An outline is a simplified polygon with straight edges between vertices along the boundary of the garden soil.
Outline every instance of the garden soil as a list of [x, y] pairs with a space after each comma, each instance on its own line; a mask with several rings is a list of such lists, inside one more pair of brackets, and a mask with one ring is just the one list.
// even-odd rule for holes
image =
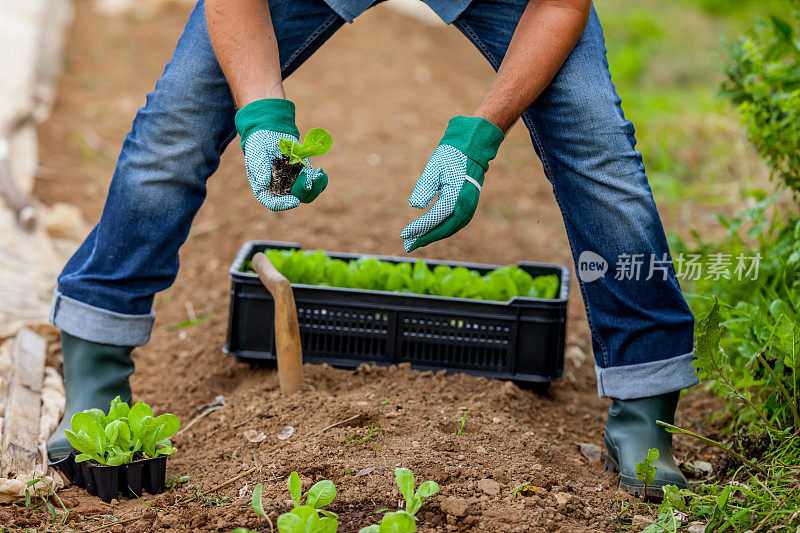
[[[419, 531], [614, 531], [653, 513], [616, 489], [615, 477], [603, 471], [601, 457], [581, 454], [579, 443], [602, 447], [602, 430], [609, 401], [597, 398], [587, 325], [576, 285], [570, 303], [566, 379], [541, 396], [502, 381], [397, 368], [362, 367], [357, 372], [306, 364], [303, 393], [281, 398], [274, 369], [248, 367], [223, 353], [229, 298], [228, 268], [243, 241], [254, 239], [296, 241], [308, 248], [402, 255], [399, 232], [419, 212], [407, 206], [407, 197], [450, 116], [472, 111], [491, 81], [493, 72], [454, 28], [428, 26], [380, 5], [341, 31], [286, 83], [287, 94], [297, 103], [301, 131], [320, 126], [334, 133], [334, 150], [317, 161], [331, 175], [329, 189], [312, 204], [281, 214], [267, 212], [253, 197], [244, 173], [240, 148], [234, 142], [209, 183], [208, 197], [181, 252], [181, 271], [174, 286], [156, 297], [157, 320], [151, 343], [135, 351], [134, 397], [151, 403], [157, 412], [175, 412], [186, 425], [204, 405], [223, 395], [226, 406], [202, 417], [175, 439], [179, 452], [168, 461], [169, 476], [188, 476], [189, 481], [161, 495], [106, 504], [74, 486], [59, 493], [70, 512], [68, 526], [50, 524], [49, 514], [18, 505], [0, 508], [0, 523], [19, 528], [86, 530], [125, 519], [133, 521], [111, 526], [109, 531], [229, 531], [238, 525], [269, 532], [269, 521], [257, 517], [248, 505], [254, 484], [264, 483], [264, 502], [273, 523], [288, 507], [284, 480], [293, 469], [299, 472], [305, 487], [321, 479], [333, 479], [339, 491], [330, 509], [340, 514], [340, 531], [349, 533], [378, 520], [380, 510], [397, 508], [401, 499], [392, 474], [396, 466], [410, 467], [420, 480], [438, 481], [442, 492], [426, 500], [420, 513]], [[35, 187], [38, 198], [48, 204], [66, 201], [78, 205], [88, 220], [98, 220], [120, 146], [133, 115], [166, 62], [189, 12], [185, 4], [164, 5], [155, 17], [102, 18], [87, 0], [79, 0], [54, 116], [40, 130], [43, 172]], [[571, 259], [560, 216], [526, 133], [519, 126], [510, 133], [490, 171], [479, 210], [471, 224], [454, 237], [413, 254], [419, 256], [501, 264], [524, 260], [571, 264]], [[697, 428], [713, 410], [715, 402], [695, 391], [684, 404], [678, 423]], [[711, 459], [706, 450], [681, 439], [675, 455]], [[231, 480], [227, 486], [187, 502], [197, 494]], [[206, 319], [194, 327], [176, 327], [190, 318]], [[515, 497], [512, 491], [525, 483], [530, 489]]]
[[286, 156], [272, 159], [272, 172], [271, 181], [269, 189], [270, 193], [277, 196], [284, 196], [290, 193], [294, 184], [303, 168], [303, 163], [289, 164], [289, 158]]

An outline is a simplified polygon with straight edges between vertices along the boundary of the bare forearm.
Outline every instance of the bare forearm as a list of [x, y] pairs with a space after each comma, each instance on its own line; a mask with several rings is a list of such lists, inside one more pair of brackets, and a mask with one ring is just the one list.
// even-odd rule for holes
[[492, 122], [505, 132], [514, 124], [527, 107], [531, 105], [552, 80], [579, 39], [588, 21], [591, 4], [590, 0], [531, 0], [520, 20], [510, 43], [508, 50], [491, 87], [475, 114]]
[[240, 108], [256, 100], [267, 98], [284, 98], [277, 41], [272, 24], [266, 0], [207, 0], [205, 5], [210, 37], [215, 53], [231, 89], [236, 105]]

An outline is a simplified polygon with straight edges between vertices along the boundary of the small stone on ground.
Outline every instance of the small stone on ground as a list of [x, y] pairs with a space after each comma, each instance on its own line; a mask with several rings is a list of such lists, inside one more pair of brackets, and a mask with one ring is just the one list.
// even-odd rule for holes
[[594, 444], [590, 443], [577, 443], [581, 453], [587, 460], [591, 463], [599, 462], [601, 458], [602, 453], [600, 447]]
[[495, 481], [491, 479], [482, 479], [477, 484], [479, 489], [486, 494], [490, 496], [497, 496], [500, 491], [500, 485]]
[[469, 505], [468, 501], [466, 499], [454, 497], [448, 497], [441, 503], [440, 507], [442, 511], [449, 515], [456, 516], [456, 517], [465, 516]]

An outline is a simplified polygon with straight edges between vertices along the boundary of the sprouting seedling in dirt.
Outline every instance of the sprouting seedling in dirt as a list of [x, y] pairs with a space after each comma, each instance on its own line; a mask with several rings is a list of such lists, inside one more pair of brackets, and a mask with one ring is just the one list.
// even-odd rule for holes
[[[256, 514], [260, 517], [265, 518], [269, 521], [271, 531], [272, 529], [272, 521], [264, 510], [262, 496], [263, 488], [262, 483], [259, 483], [254, 487], [251, 499], [251, 507]], [[248, 533], [250, 530], [243, 528], [238, 528], [242, 530], [238, 533]]]
[[298, 473], [293, 470], [288, 479], [287, 485], [294, 507], [292, 511], [278, 516], [277, 525], [279, 533], [335, 533], [338, 528], [338, 515], [322, 508], [332, 503], [335, 498], [336, 488], [333, 482], [329, 480], [323, 480], [316, 483], [310, 488], [306, 495], [306, 503], [302, 505], [302, 490]]
[[395, 474], [396, 482], [405, 500], [406, 507], [405, 511], [414, 516], [421, 506], [425, 498], [429, 497], [439, 492], [440, 488], [435, 481], [425, 481], [414, 491], [415, 481], [415, 477], [411, 470], [406, 468], [395, 468]]
[[366, 436], [360, 439], [352, 439], [346, 436], [346, 442], [345, 447], [347, 447], [364, 443], [371, 439], [374, 435], [374, 431], [381, 428], [380, 424], [371, 422], [369, 431]]
[[379, 524], [374, 524], [360, 529], [358, 533], [414, 533], [417, 531], [415, 519], [412, 515], [403, 510], [386, 513]]
[[654, 448], [649, 449], [647, 457], [642, 462], [634, 463], [637, 478], [644, 483], [644, 493], [646, 499], [647, 487], [653, 484], [657, 470], [657, 468], [652, 465], [655, 460], [659, 458], [659, 450]]
[[414, 491], [415, 481], [413, 473], [408, 468], [395, 468], [395, 475], [396, 481], [405, 500], [405, 510], [386, 513], [379, 524], [374, 524], [361, 529], [358, 533], [413, 533], [417, 531], [414, 516], [420, 508], [425, 498], [429, 497], [437, 493], [440, 489], [437, 483], [433, 481], [425, 481]]
[[66, 523], [69, 517], [69, 511], [64, 504], [51, 485], [47, 481], [40, 478], [36, 478], [27, 482], [25, 488], [25, 507], [30, 508], [32, 504], [31, 497], [38, 495], [47, 508], [48, 512], [52, 517], [52, 523], [59, 519], [58, 513], [55, 508], [43, 494], [36, 492], [35, 487], [37, 483], [42, 482], [46, 484], [49, 492], [47, 497], [52, 496], [60, 506], [63, 513], [61, 517], [62, 523]]
[[461, 423], [459, 428], [456, 429], [455, 434], [457, 435], [461, 435], [466, 434], [466, 423], [467, 411], [465, 411], [461, 419]]
[[530, 495], [536, 491], [537, 487], [531, 485], [530, 481], [521, 484], [515, 487], [511, 491], [511, 496], [515, 498]]
[[252, 493], [251, 502], [251, 507], [258, 516], [263, 517], [268, 517], [263, 507], [262, 495], [263, 489], [262, 483], [258, 483], [254, 488]]
[[303, 160], [309, 157], [323, 155], [331, 149], [333, 142], [331, 134], [323, 128], [314, 128], [307, 132], [302, 144], [290, 139], [280, 139], [278, 147], [283, 156], [272, 159], [272, 178], [270, 184], [270, 192], [275, 195], [282, 196], [289, 194], [296, 180], [304, 167], [313, 168]]
[[165, 487], [169, 490], [177, 487], [182, 484], [188, 483], [191, 479], [191, 477], [187, 475], [179, 476], [173, 474], [169, 474], [170, 479], [165, 483]]

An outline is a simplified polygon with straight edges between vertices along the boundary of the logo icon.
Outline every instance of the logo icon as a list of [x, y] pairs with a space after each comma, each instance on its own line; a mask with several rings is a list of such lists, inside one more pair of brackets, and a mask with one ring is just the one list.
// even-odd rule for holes
[[580, 280], [586, 283], [591, 282], [603, 277], [608, 270], [608, 263], [603, 257], [596, 253], [588, 250], [582, 252], [579, 257], [577, 267], [578, 275]]

